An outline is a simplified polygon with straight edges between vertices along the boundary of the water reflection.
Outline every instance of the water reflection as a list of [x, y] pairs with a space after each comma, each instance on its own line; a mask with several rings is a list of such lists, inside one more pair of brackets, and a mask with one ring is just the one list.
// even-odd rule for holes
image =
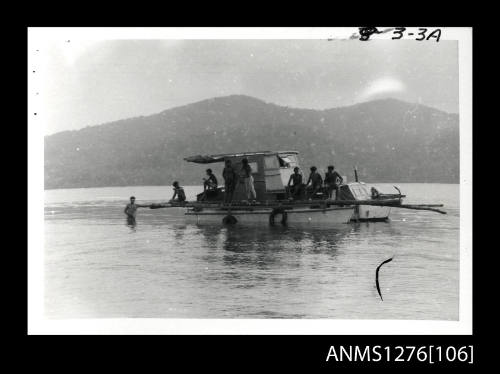
[[209, 262], [222, 260], [223, 264], [230, 267], [239, 266], [262, 268], [273, 267], [284, 262], [293, 267], [300, 266], [300, 258], [307, 253], [325, 254], [335, 258], [338, 246], [353, 232], [349, 224], [337, 227], [311, 228], [312, 227], [264, 226], [198, 226], [198, 231], [210, 248], [223, 251], [223, 253], [209, 253], [204, 259]]
[[399, 235], [400, 231], [397, 227], [397, 222], [393, 222], [389, 220], [385, 222], [353, 222], [349, 223], [352, 232], [357, 235], [362, 234], [376, 234], [382, 232], [392, 236], [393, 235]]
[[176, 245], [181, 246], [185, 244], [185, 240], [184, 242], [187, 226], [186, 224], [177, 224], [175, 225], [174, 225], [170, 228], [173, 232]]
[[207, 248], [214, 249], [218, 248], [219, 237], [224, 228], [222, 225], [204, 226], [195, 225], [198, 234], [202, 237], [204, 242], [207, 244]]

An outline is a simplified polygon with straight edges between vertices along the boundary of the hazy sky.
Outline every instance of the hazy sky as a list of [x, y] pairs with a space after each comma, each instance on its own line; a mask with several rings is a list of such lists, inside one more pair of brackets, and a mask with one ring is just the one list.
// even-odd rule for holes
[[40, 112], [48, 123], [44, 133], [49, 134], [136, 116], [152, 114], [174, 107], [213, 97], [235, 94], [246, 94], [277, 104], [303, 108], [323, 109], [352, 104], [382, 97], [392, 97], [411, 102], [417, 102], [450, 112], [458, 112], [458, 51], [456, 41], [422, 42], [395, 40], [372, 40], [366, 43], [355, 40], [205, 40], [124, 40], [92, 42], [62, 40], [39, 51], [44, 62], [38, 72], [43, 77], [39, 95], [43, 105]]

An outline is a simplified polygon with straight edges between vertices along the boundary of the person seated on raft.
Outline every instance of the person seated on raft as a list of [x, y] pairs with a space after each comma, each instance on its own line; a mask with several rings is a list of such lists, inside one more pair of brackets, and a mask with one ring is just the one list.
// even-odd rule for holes
[[217, 194], [218, 182], [216, 178], [211, 169], [207, 169], [206, 172], [208, 178], [203, 178], [204, 191], [201, 200], [205, 200], [207, 197], [214, 196]]
[[378, 190], [374, 187], [371, 187], [371, 193], [372, 199], [376, 199], [380, 198], [380, 194]]
[[[178, 181], [174, 181], [172, 185], [173, 185], [174, 194], [170, 201], [171, 202], [176, 202], [174, 201], [180, 202], [184, 202], [186, 201], [186, 197], [184, 191], [184, 189], [180, 186]], [[176, 199], [177, 196], [177, 201]]]
[[[304, 185], [302, 181], [302, 175], [298, 172], [301, 170], [297, 167], [294, 168], [294, 173], [290, 175], [290, 177], [287, 185], [289, 189], [291, 197], [291, 198], [295, 200], [300, 198]], [[290, 184], [293, 182], [292, 186]]]
[[309, 200], [311, 200], [315, 195], [315, 194], [321, 190], [323, 184], [323, 180], [321, 176], [317, 171], [317, 168], [313, 165], [310, 169], [311, 173], [306, 184], [306, 189], [310, 182], [311, 184], [311, 192], [309, 195]]
[[336, 171], [335, 172], [334, 167], [335, 166], [332, 165], [328, 166], [328, 170], [325, 174], [325, 178], [324, 180], [328, 195], [328, 199], [332, 199], [333, 192], [335, 189], [335, 200], [338, 200], [339, 196], [339, 186], [343, 183], [343, 179], [340, 174]]

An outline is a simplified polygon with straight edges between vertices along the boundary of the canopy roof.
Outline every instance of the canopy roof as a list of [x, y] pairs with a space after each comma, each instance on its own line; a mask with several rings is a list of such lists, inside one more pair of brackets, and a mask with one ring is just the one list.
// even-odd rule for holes
[[204, 164], [208, 163], [223, 162], [226, 158], [237, 157], [253, 156], [260, 155], [275, 155], [298, 154], [298, 151], [259, 151], [257, 152], [251, 152], [233, 153], [210, 155], [198, 155], [184, 158], [185, 161]]

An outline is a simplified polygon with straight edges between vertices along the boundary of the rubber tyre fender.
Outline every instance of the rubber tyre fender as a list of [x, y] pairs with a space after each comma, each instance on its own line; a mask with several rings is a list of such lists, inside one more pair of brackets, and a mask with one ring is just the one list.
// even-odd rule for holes
[[288, 215], [284, 208], [274, 208], [270, 214], [269, 219], [269, 223], [272, 225], [276, 224], [275, 223], [275, 217], [277, 214], [281, 214], [282, 218], [280, 223], [284, 226], [287, 222]]
[[223, 224], [236, 224], [237, 222], [237, 218], [232, 215], [229, 214], [224, 217], [222, 221]]

